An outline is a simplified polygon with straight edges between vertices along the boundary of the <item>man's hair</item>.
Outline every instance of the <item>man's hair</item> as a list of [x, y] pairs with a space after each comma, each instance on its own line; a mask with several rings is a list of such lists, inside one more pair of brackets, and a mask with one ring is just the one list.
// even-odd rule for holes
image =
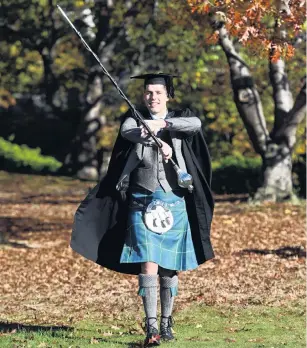
[[161, 84], [165, 86], [166, 88], [168, 98], [169, 97], [174, 98], [174, 94], [173, 77], [177, 77], [179, 76], [169, 74], [161, 73], [152, 73], [148, 74], [145, 74], [136, 76], [132, 76], [131, 78], [144, 79], [144, 89], [145, 91], [147, 85], [150, 84]]

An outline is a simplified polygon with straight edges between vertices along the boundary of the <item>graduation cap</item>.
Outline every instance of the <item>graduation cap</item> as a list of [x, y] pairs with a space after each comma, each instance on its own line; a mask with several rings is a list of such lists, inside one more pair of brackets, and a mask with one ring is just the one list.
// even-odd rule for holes
[[172, 98], [174, 98], [174, 93], [173, 78], [176, 77], [181, 77], [177, 75], [168, 74], [164, 73], [148, 73], [146, 74], [138, 75], [129, 77], [132, 79], [134, 78], [137, 79], [144, 79], [144, 88], [149, 84], [160, 84], [166, 86], [167, 94]]

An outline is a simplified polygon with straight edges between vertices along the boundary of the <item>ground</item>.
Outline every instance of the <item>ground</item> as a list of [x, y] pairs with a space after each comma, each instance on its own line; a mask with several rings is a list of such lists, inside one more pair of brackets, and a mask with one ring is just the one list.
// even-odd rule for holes
[[[66, 347], [83, 347], [93, 344], [109, 347], [138, 347], [142, 337], [143, 310], [140, 299], [137, 295], [137, 277], [117, 273], [101, 267], [75, 253], [69, 246], [73, 215], [79, 203], [94, 184], [63, 177], [10, 174], [0, 171], [0, 226], [8, 242], [0, 246], [0, 345], [10, 347], [37, 347], [61, 346]], [[212, 227], [212, 242], [216, 257], [193, 271], [179, 273], [179, 293], [176, 299], [174, 315], [178, 340], [174, 347], [199, 347], [222, 347], [230, 345], [234, 347], [304, 347], [305, 285], [305, 201], [299, 205], [269, 203], [261, 206], [249, 206], [244, 196], [217, 196]], [[214, 325], [218, 325], [221, 336], [214, 335]], [[51, 327], [53, 334], [45, 337], [44, 332]], [[57, 327], [60, 334], [54, 339]], [[35, 337], [37, 330], [41, 336]]]

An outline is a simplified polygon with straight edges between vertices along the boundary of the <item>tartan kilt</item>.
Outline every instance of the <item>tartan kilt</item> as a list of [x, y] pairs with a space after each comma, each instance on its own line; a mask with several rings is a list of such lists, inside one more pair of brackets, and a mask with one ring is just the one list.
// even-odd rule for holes
[[[134, 187], [129, 188], [129, 207], [126, 236], [124, 246], [121, 254], [120, 263], [126, 263], [153, 262], [166, 269], [182, 271], [196, 269], [198, 265], [194, 249], [184, 196], [184, 189], [180, 188], [174, 190], [170, 192], [165, 192], [160, 185], [154, 193], [141, 187]], [[168, 204], [174, 218], [174, 223], [171, 229], [163, 234], [156, 233], [148, 229], [145, 224], [143, 218], [144, 213], [148, 205], [155, 199], [160, 200]]]

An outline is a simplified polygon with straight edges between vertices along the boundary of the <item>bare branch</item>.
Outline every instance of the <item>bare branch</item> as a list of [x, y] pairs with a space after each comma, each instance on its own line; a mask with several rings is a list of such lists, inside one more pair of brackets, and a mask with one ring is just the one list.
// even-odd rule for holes
[[[293, 106], [293, 97], [291, 92], [287, 75], [285, 69], [285, 63], [283, 59], [279, 59], [275, 62], [272, 58], [274, 55], [276, 47], [274, 43], [270, 49], [269, 64], [269, 75], [271, 83], [273, 90], [273, 96], [275, 108], [274, 113], [274, 126], [272, 131], [273, 135], [279, 128], [283, 123], [284, 119], [289, 111]], [[280, 27], [279, 21], [277, 19], [275, 23], [275, 28], [273, 37], [273, 41], [283, 39], [285, 39], [286, 35], [286, 31]]]
[[284, 61], [280, 59], [275, 63], [270, 62], [270, 70], [269, 74], [271, 83], [273, 88], [273, 97], [275, 105], [275, 116], [273, 132], [274, 134], [282, 124], [284, 119], [293, 106], [293, 99], [292, 94], [290, 90], [289, 83], [287, 75], [285, 71], [285, 65]]
[[294, 38], [292, 43], [293, 47], [297, 48], [304, 43], [306, 43], [306, 31], [304, 31], [300, 33], [296, 36]]
[[276, 4], [277, 12], [281, 14], [285, 14], [289, 16], [292, 14], [289, 4], [290, 2], [290, 0], [276, 0]]
[[289, 111], [285, 120], [281, 127], [277, 131], [274, 135], [274, 140], [281, 142], [286, 142], [290, 149], [294, 149], [293, 148], [296, 142], [296, 134], [297, 128], [300, 123], [304, 118], [306, 111], [306, 75], [303, 80], [304, 80], [304, 84], [295, 101], [293, 108]]
[[244, 123], [251, 141], [256, 152], [262, 155], [265, 153], [267, 145], [270, 141], [269, 133], [268, 132], [260, 98], [256, 87], [253, 82], [248, 65], [245, 63], [236, 51], [232, 41], [229, 39], [227, 31], [224, 24], [226, 19], [219, 12], [210, 19], [211, 25], [214, 29], [218, 29], [219, 33], [219, 42], [223, 49], [226, 55], [230, 69], [230, 74], [234, 95], [234, 100], [240, 115]]

